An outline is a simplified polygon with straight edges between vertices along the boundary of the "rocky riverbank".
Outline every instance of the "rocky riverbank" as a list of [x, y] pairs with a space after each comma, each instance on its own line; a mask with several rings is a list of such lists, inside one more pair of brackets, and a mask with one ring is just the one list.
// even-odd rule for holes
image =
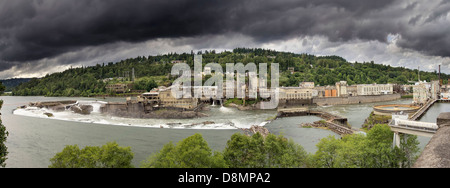
[[366, 118], [363, 125], [362, 124], [362, 128], [368, 131], [369, 130], [374, 126], [377, 124], [389, 124], [390, 120], [391, 120], [392, 116], [378, 115], [377, 115], [373, 112], [372, 111], [368, 118]]

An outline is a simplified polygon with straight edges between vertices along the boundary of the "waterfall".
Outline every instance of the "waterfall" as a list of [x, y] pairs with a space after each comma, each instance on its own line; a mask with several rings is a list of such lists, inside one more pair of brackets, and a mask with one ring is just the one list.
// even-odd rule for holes
[[102, 105], [107, 104], [107, 102], [101, 101], [77, 101], [77, 104], [80, 105], [91, 105], [93, 108], [92, 113], [100, 113], [100, 109]]

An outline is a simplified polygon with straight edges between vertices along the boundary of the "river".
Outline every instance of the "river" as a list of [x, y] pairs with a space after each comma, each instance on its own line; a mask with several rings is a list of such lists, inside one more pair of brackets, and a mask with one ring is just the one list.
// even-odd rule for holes
[[[254, 125], [265, 125], [272, 133], [281, 134], [293, 140], [304, 147], [306, 151], [312, 153], [316, 151], [316, 145], [320, 139], [332, 135], [339, 136], [331, 131], [313, 128], [298, 128], [302, 122], [313, 122], [321, 119], [313, 116], [281, 118], [268, 123], [265, 120], [276, 115], [276, 110], [260, 111], [240, 111], [234, 108], [226, 108], [218, 106], [212, 106], [210, 111], [204, 112], [210, 116], [189, 120], [157, 120], [153, 119], [147, 120], [108, 117], [97, 113], [85, 116], [75, 114], [55, 113], [55, 117], [51, 118], [44, 116], [39, 112], [12, 112], [19, 106], [28, 104], [29, 102], [71, 100], [90, 102], [101, 101], [124, 101], [123, 98], [98, 99], [92, 98], [72, 98], [64, 97], [60, 98], [48, 97], [22, 97], [2, 96], [0, 99], [4, 101], [1, 118], [9, 133], [7, 144], [9, 153], [5, 166], [10, 168], [21, 167], [46, 167], [50, 164], [49, 159], [62, 150], [67, 145], [72, 145], [76, 144], [81, 147], [88, 146], [100, 146], [108, 142], [115, 141], [121, 146], [130, 146], [134, 154], [133, 165], [138, 166], [144, 160], [152, 154], [159, 151], [166, 143], [171, 142], [175, 143], [196, 133], [201, 133], [212, 149], [220, 151], [225, 148], [227, 140], [235, 133], [240, 131], [237, 127], [245, 128]], [[356, 128], [360, 128], [365, 118], [371, 113], [373, 105], [398, 103], [405, 104], [410, 103], [410, 100], [400, 100], [391, 102], [323, 107], [316, 108], [342, 116], [347, 117], [351, 125]], [[420, 121], [435, 122], [439, 112], [450, 111], [450, 104], [436, 103]], [[429, 138], [419, 138], [422, 148], [428, 143]], [[211, 121], [215, 123], [208, 125], [200, 124], [206, 121]], [[201, 125], [191, 126], [185, 126], [197, 123]]]

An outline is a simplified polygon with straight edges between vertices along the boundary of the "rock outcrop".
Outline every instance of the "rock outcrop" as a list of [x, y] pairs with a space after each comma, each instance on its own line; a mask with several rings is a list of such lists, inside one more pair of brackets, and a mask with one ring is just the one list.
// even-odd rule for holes
[[200, 117], [206, 117], [207, 115], [203, 113], [195, 111], [190, 111], [178, 109], [164, 108], [159, 109], [147, 110], [142, 103], [114, 103], [110, 102], [110, 103], [103, 105], [100, 109], [101, 113], [107, 114], [113, 116], [123, 117], [128, 118], [132, 118], [155, 119], [188, 119]]
[[70, 107], [70, 110], [76, 113], [84, 115], [89, 115], [93, 110], [93, 106], [91, 105], [74, 105]]
[[78, 101], [67, 100], [69, 101], [59, 101], [41, 102], [35, 102], [37, 103], [30, 102], [28, 106], [30, 107], [47, 108], [53, 110], [61, 110], [66, 109], [66, 106], [71, 105], [76, 103]]
[[[46, 108], [55, 112], [61, 112], [66, 110], [70, 110], [74, 112], [75, 113], [86, 115], [90, 114], [93, 110], [93, 106], [91, 105], [79, 105], [78, 106], [77, 101], [67, 100], [69, 101], [57, 101], [43, 102], [29, 103], [28, 107]], [[23, 106], [20, 108], [24, 108], [27, 106]], [[50, 116], [46, 114], [46, 115], [50, 117]]]
[[260, 133], [264, 138], [270, 134], [270, 132], [267, 128], [260, 126], [254, 125], [247, 129], [245, 128], [240, 129], [245, 132], [243, 133], [246, 134], [248, 136], [250, 136], [254, 134]]

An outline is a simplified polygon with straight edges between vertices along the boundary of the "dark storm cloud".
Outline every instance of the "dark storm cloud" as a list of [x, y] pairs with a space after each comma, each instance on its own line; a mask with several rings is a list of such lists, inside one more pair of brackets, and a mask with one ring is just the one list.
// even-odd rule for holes
[[429, 7], [433, 9], [425, 16], [419, 14], [416, 16], [411, 18], [409, 27], [406, 27], [407, 31], [403, 31], [401, 34], [403, 38], [399, 41], [398, 45], [405, 48], [411, 49], [431, 55], [447, 57], [450, 57], [450, 1], [442, 1], [434, 7]]
[[[215, 17], [212, 10], [206, 10], [202, 11], [203, 16], [195, 11], [200, 9], [200, 4], [189, 3], [185, 1], [173, 1], [101, 0], [96, 1], [88, 0], [67, 1], [63, 0], [47, 1], [24, 1], [8, 1], [2, 11], [1, 17], [6, 19], [0, 19], [1, 31], [8, 46], [2, 48], [2, 58], [8, 61], [22, 61], [33, 60], [56, 55], [81, 47], [103, 44], [118, 41], [126, 41], [135, 42], [153, 38], [187, 36], [205, 33], [212, 33], [220, 28], [216, 26], [214, 20], [221, 20]], [[199, 24], [208, 24], [208, 27], [199, 27]], [[32, 8], [19, 9], [23, 6]], [[183, 10], [192, 10], [188, 12]]]
[[[436, 5], [436, 11], [423, 12], [423, 10], [434, 10], [429, 3], [425, 4], [421, 1], [408, 3], [403, 1], [381, 0], [359, 0], [355, 1], [345, 0], [316, 0], [312, 1], [284, 0], [250, 0], [246, 1], [236, 0], [137, 0], [0, 0], [0, 62], [0, 71], [22, 62], [34, 61], [57, 56], [69, 52], [87, 47], [98, 46], [121, 41], [136, 42], [159, 38], [177, 38], [236, 33], [251, 37], [257, 42], [261, 43], [292, 38], [296, 36], [325, 36], [332, 42], [343, 42], [355, 39], [385, 41], [388, 34], [398, 34], [402, 36], [397, 43], [402, 47], [413, 49], [429, 55], [450, 56], [450, 42], [448, 34], [448, 26], [439, 22], [443, 20], [449, 25], [446, 17], [450, 8], [445, 0]], [[431, 34], [425, 26], [435, 29]]]

